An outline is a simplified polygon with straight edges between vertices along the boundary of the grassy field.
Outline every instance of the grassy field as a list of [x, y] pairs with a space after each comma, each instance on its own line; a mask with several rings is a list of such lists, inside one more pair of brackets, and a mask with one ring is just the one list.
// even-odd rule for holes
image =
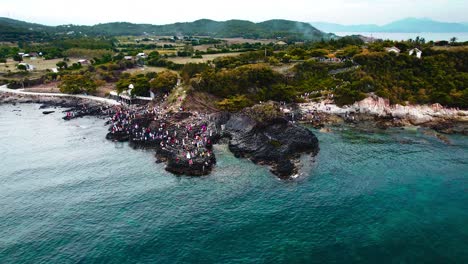
[[[468, 50], [468, 46], [435, 46], [431, 48], [435, 50], [439, 50], [456, 51], [464, 51]], [[423, 55], [424, 57], [424, 54]]]
[[268, 44], [273, 42], [274, 43], [278, 41], [274, 39], [253, 39], [235, 38], [220, 38], [220, 39], [225, 41], [229, 44], [233, 44], [250, 43], [257, 43]]
[[203, 63], [205, 62], [214, 60], [215, 58], [227, 56], [237, 56], [241, 54], [241, 52], [235, 52], [233, 53], [229, 53], [211, 54], [203, 55], [203, 58], [180, 57], [168, 58], [168, 60], [178, 64], [193, 63]]
[[156, 51], [161, 55], [165, 55], [165, 54], [169, 55], [176, 54], [177, 52], [177, 50], [171, 49], [157, 49], [155, 50], [144, 50], [145, 53], [148, 54], [152, 52], [152, 51]]
[[202, 51], [206, 51], [210, 48], [214, 48], [215, 45], [213, 44], [203, 44], [205, 45], [201, 45], [193, 46], [194, 50]]
[[[158, 73], [169, 69], [162, 67], [145, 66], [144, 68], [140, 67], [137, 67], [125, 70], [124, 72], [125, 72], [133, 74], [144, 74], [150, 72], [154, 72]], [[174, 70], [173, 72], [175, 72]]]
[[[23, 60], [23, 62], [34, 66], [35, 67], [35, 71], [45, 71], [46, 69], [57, 68], [56, 64], [61, 61], [63, 60], [61, 59], [57, 59], [45, 60], [41, 58], [33, 59], [31, 59], [27, 58]], [[9, 72], [7, 71], [15, 72], [19, 72], [19, 70], [15, 66], [19, 63], [10, 59], [5, 63], [0, 63], [0, 72]], [[79, 61], [78, 60], [77, 58], [70, 58], [70, 61], [66, 64], [70, 65]]]

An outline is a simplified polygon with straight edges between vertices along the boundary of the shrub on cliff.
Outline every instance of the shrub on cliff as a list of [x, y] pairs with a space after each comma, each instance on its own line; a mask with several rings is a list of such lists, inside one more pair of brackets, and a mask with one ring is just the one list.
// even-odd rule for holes
[[241, 110], [254, 104], [253, 103], [253, 102], [244, 95], [235, 95], [237, 96], [232, 96], [221, 101], [217, 103], [217, 106], [222, 110], [228, 111], [231, 112], [236, 112]]
[[278, 103], [269, 102], [268, 103], [258, 104], [253, 106], [249, 108], [244, 109], [244, 114], [245, 114], [251, 118], [261, 123], [270, 121], [275, 119], [284, 117], [284, 116], [280, 109]]
[[70, 74], [66, 75], [61, 76], [61, 82], [59, 85], [60, 91], [63, 93], [75, 94], [84, 93], [91, 93], [95, 91], [96, 91], [97, 86], [96, 82], [87, 76], [79, 74]]
[[154, 93], [166, 93], [171, 91], [177, 83], [177, 78], [178, 80], [177, 74], [174, 73], [170, 71], [164, 71], [160, 73], [154, 78], [154, 79], [150, 81], [150, 85], [151, 89]]
[[147, 73], [146, 75], [142, 74], [132, 75], [128, 73], [125, 73], [121, 75], [119, 80], [116, 84], [116, 89], [118, 93], [122, 93], [124, 91], [128, 90], [130, 85], [133, 85], [134, 88], [132, 89], [131, 94], [133, 96], [143, 96], [147, 97], [151, 94], [149, 93], [150, 87], [150, 78], [154, 76], [153, 75], [152, 73]]

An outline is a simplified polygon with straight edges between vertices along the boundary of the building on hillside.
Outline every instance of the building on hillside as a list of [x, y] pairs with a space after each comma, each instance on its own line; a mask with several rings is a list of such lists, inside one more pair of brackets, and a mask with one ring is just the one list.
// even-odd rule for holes
[[133, 84], [129, 84], [127, 92], [128, 95], [132, 95], [132, 90], [134, 89], [134, 85]]
[[124, 59], [130, 61], [134, 59], [133, 56], [124, 56]]
[[79, 63], [82, 65], [86, 65], [89, 64], [89, 60], [85, 59], [79, 59], [78, 62]]
[[25, 66], [27, 71], [33, 71], [35, 68], [36, 67], [32, 65], [27, 63], [19, 63], [17, 66], [17, 67], [21, 65], [24, 65]]
[[278, 41], [274, 44], [282, 46], [287, 45], [287, 43], [283, 41]]
[[415, 49], [411, 49], [409, 52], [409, 55], [412, 56], [413, 54], [418, 58], [420, 59], [422, 56], [422, 51], [417, 48], [413, 48]]
[[144, 58], [143, 59], [147, 57], [147, 55], [146, 54], [142, 52], [143, 53], [139, 53], [135, 56], [137, 57], [140, 58]]
[[391, 52], [398, 54], [402, 51], [401, 50], [394, 46], [393, 47], [387, 48], [385, 48], [385, 51], [390, 53]]

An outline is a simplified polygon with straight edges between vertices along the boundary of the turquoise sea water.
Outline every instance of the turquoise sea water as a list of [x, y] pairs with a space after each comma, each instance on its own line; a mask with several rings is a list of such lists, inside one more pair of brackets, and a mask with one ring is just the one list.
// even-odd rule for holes
[[37, 105], [0, 106], [0, 263], [337, 263], [468, 263], [468, 137], [450, 136], [451, 145], [447, 145], [434, 137], [414, 130], [366, 133], [345, 129], [331, 133], [318, 133], [321, 149], [315, 163], [306, 167], [305, 175], [294, 181], [279, 181], [264, 168], [233, 157], [225, 146], [216, 146], [218, 165], [210, 177], [178, 177], [165, 172], [162, 164], [156, 164], [151, 152], [131, 149], [127, 144], [109, 142], [104, 139], [106, 131], [103, 120], [86, 118], [65, 122], [61, 120], [61, 114], [42, 115]]

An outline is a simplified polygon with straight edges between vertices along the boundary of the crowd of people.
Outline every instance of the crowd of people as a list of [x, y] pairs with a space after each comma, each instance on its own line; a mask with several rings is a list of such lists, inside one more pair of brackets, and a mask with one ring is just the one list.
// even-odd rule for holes
[[213, 139], [216, 133], [214, 127], [210, 125], [205, 115], [196, 113], [185, 113], [185, 115], [181, 115], [182, 112], [176, 113], [167, 113], [163, 109], [158, 106], [148, 106], [144, 107], [134, 107], [118, 108], [114, 115], [109, 120], [110, 126], [108, 138], [116, 140], [128, 140], [134, 144], [145, 147], [155, 148], [156, 151], [160, 150], [166, 153], [171, 153], [175, 162], [191, 166], [195, 163], [202, 164], [203, 169], [211, 166], [213, 161], [212, 144]]

